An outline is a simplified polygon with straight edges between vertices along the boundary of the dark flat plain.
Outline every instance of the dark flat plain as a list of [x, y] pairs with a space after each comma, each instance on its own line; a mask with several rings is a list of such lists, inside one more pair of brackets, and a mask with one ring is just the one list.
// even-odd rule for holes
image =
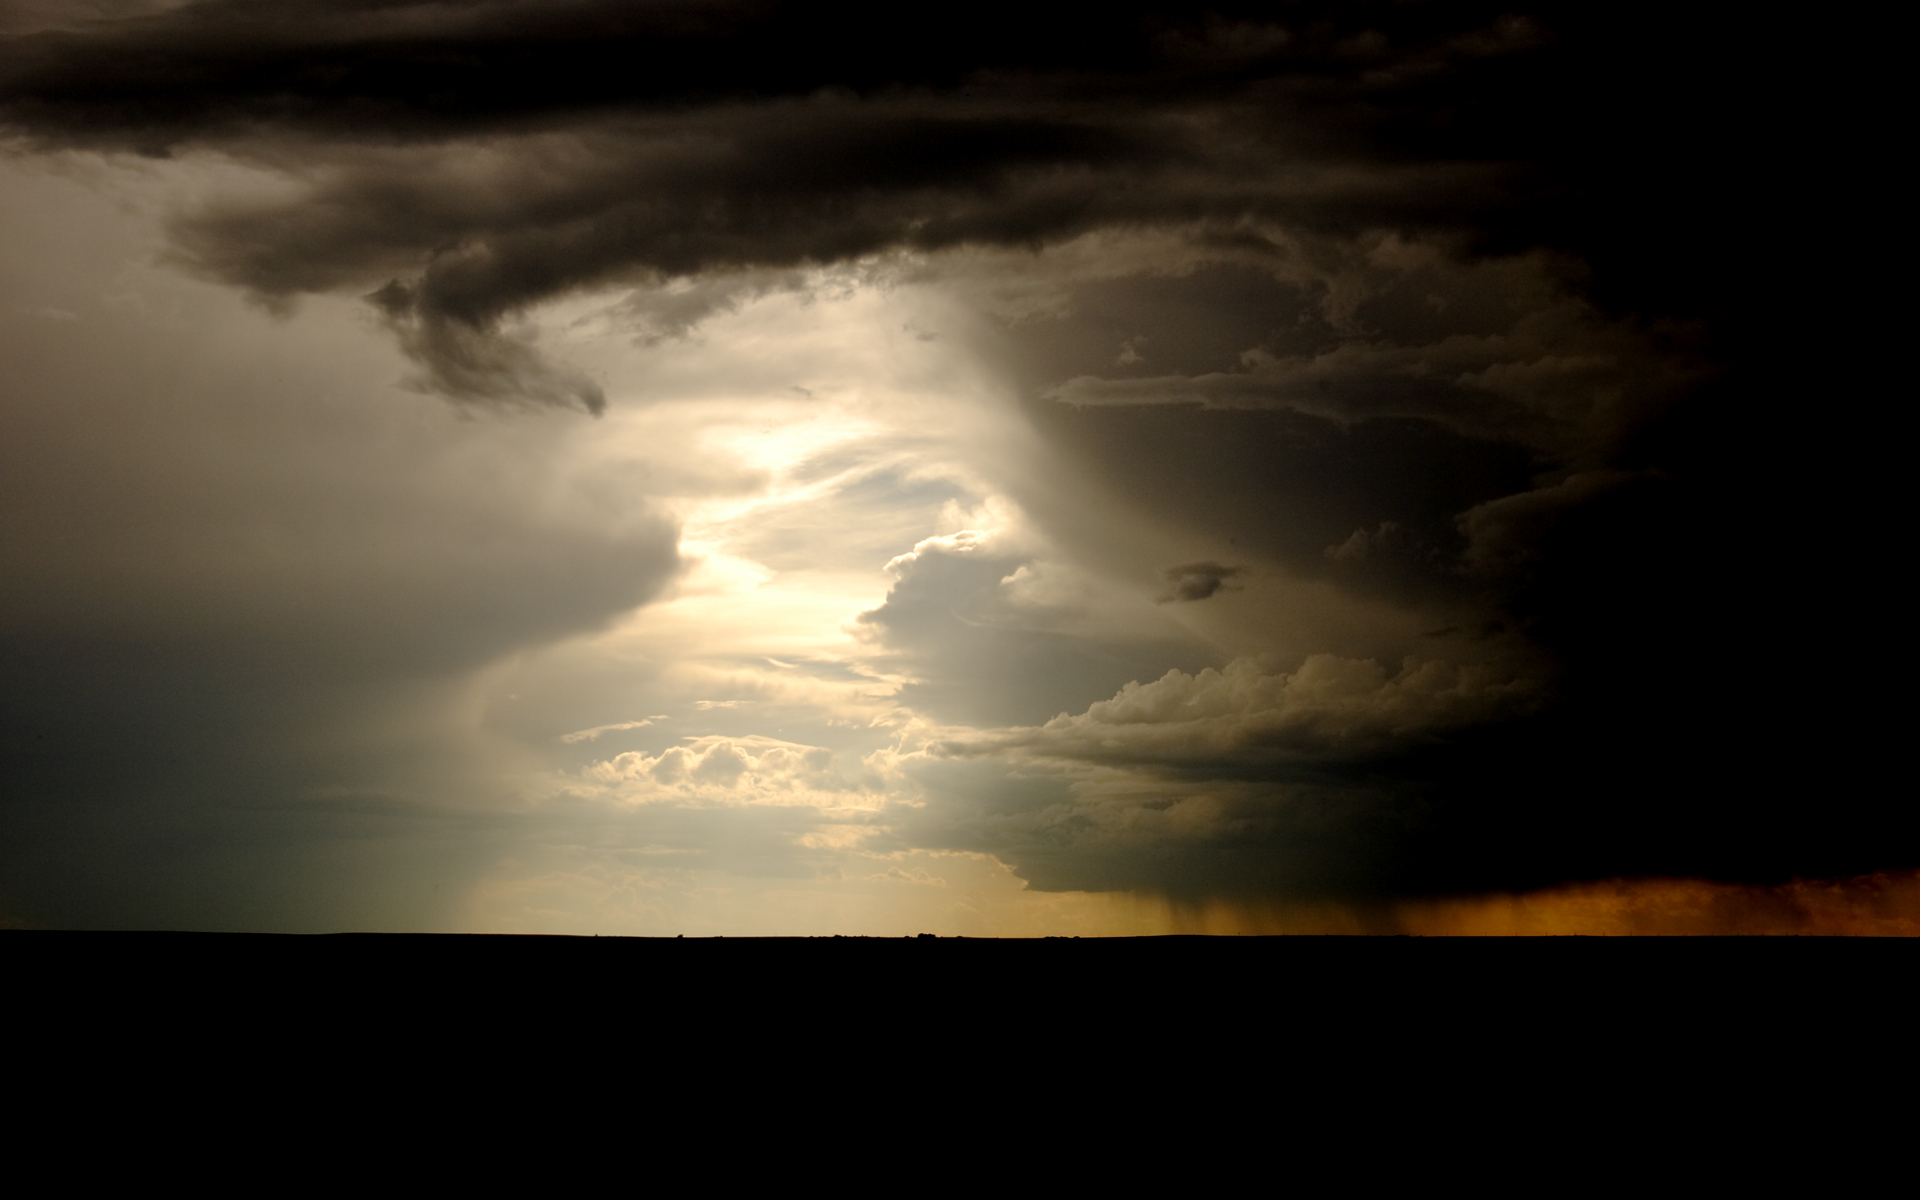
[[1660, 993], [1766, 1006], [1845, 993], [1866, 1007], [1904, 993], [1920, 971], [1920, 949], [1912, 940], [1805, 937], [1559, 937], [1171, 936], [1098, 938], [770, 937], [641, 938], [537, 935], [340, 933], [318, 935], [0, 930], [0, 972], [14, 982], [8, 992], [91, 991], [93, 985], [202, 989], [224, 979], [309, 994], [376, 986], [427, 991], [498, 993], [612, 989], [649, 1005], [737, 1004], [743, 994], [775, 993], [801, 1008], [835, 997], [908, 987], [936, 990], [941, 1001], [1002, 996], [1014, 1004], [1057, 989], [1178, 1003], [1204, 996], [1223, 1003], [1405, 1005], [1616, 1003], [1638, 1009]]
[[1135, 1104], [1216, 1106], [1251, 1089], [1258, 1102], [1235, 1121], [1265, 1112], [1274, 1097], [1369, 1121], [1377, 1108], [1442, 1115], [1470, 1087], [1490, 1118], [1532, 1123], [1569, 1102], [1601, 1105], [1604, 1089], [1631, 1088], [1651, 1121], [1686, 1128], [1703, 1100], [1764, 1116], [1788, 1092], [1910, 1081], [1917, 1040], [1908, 1002], [1920, 959], [1911, 940], [1807, 938], [1626, 938], [1196, 937], [1005, 939], [945, 938], [676, 938], [351, 934], [321, 935], [0, 931], [0, 1015], [9, 1025], [16, 1078], [82, 1105], [165, 1102], [175, 1079], [213, 1080], [233, 1100], [329, 1087], [394, 1120], [425, 1090], [480, 1112], [504, 1086], [523, 1099], [630, 1080], [678, 1114], [741, 1104], [756, 1095], [856, 1095], [891, 1112], [896, 1091], [985, 1086], [1005, 1104], [1039, 1100], [1126, 1109]]

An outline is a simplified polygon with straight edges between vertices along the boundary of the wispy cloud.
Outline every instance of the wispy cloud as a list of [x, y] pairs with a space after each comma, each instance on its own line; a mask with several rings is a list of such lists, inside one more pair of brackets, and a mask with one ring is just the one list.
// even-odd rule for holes
[[560, 739], [563, 743], [572, 744], [594, 740], [606, 733], [651, 727], [657, 722], [671, 719], [665, 715], [657, 715], [648, 718], [602, 725], [561, 735]]

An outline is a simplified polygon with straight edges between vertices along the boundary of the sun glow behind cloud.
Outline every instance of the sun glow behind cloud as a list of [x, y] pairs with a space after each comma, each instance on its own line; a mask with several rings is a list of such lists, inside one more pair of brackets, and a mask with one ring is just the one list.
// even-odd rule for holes
[[679, 520], [683, 568], [662, 600], [632, 614], [616, 628], [554, 651], [616, 659], [641, 655], [700, 694], [699, 702], [766, 703], [780, 696], [799, 696], [829, 720], [871, 722], [886, 676], [864, 669], [873, 653], [853, 623], [859, 613], [880, 604], [890, 584], [886, 562], [939, 528], [957, 499], [978, 500], [982, 483], [970, 464], [987, 427], [1008, 424], [976, 367], [961, 354], [901, 332], [899, 313], [913, 298], [877, 289], [845, 289], [830, 298], [789, 294], [763, 298], [706, 323], [693, 340], [639, 348], [612, 333], [590, 346], [613, 405], [581, 452], [603, 471], [626, 466], [633, 489], [656, 500]]
[[[523, 333], [574, 354], [605, 388], [609, 408], [579, 452], [597, 477], [625, 476], [680, 521], [682, 570], [662, 598], [605, 630], [528, 653], [489, 680], [493, 728], [555, 763], [544, 793], [527, 797], [532, 811], [594, 811], [599, 846], [560, 838], [542, 854], [521, 846], [477, 884], [469, 912], [474, 927], [650, 932], [708, 929], [797, 932], [1126, 932], [1140, 927], [1133, 900], [1030, 892], [987, 854], [910, 850], [889, 823], [917, 790], [893, 763], [934, 728], [900, 698], [914, 671], [859, 617], [880, 607], [917, 553], [961, 553], [983, 545], [1032, 557], [1044, 544], [994, 478], [1033, 450], [1009, 393], [962, 340], [938, 332], [959, 322], [951, 302], [924, 286], [815, 279], [813, 289], [761, 295], [707, 320], [687, 339], [637, 343], [600, 316], [614, 300], [577, 301], [534, 313]], [[1008, 568], [1007, 595], [1034, 599], [1036, 571]], [[787, 881], [750, 904], [742, 895], [757, 872]], [[751, 869], [710, 865], [750, 843]]]

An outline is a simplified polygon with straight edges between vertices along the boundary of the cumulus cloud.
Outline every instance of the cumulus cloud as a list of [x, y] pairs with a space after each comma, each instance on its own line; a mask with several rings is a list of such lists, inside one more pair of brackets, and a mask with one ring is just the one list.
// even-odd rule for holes
[[1320, 654], [1283, 673], [1244, 658], [1194, 673], [1175, 671], [1038, 726], [994, 731], [943, 731], [920, 747], [873, 755], [874, 764], [921, 797], [920, 805], [895, 818], [916, 842], [996, 854], [1041, 890], [1144, 888], [1179, 897], [1226, 895], [1317, 896], [1366, 893], [1430, 871], [1432, 879], [1483, 872], [1486, 864], [1446, 860], [1441, 846], [1458, 855], [1456, 822], [1475, 805], [1458, 800], [1430, 808], [1439, 779], [1432, 766], [1499, 731], [1526, 729], [1552, 694], [1528, 662], [1409, 660], [1392, 670], [1372, 661]]
[[1327, 547], [1325, 553], [1328, 558], [1343, 562], [1364, 560], [1398, 538], [1402, 530], [1400, 523], [1395, 521], [1382, 521], [1375, 530], [1357, 529], [1342, 542]]
[[1175, 670], [1150, 683], [1132, 683], [1078, 715], [1062, 715], [1033, 730], [1010, 733], [992, 742], [945, 742], [953, 752], [978, 753], [982, 746], [1012, 747], [1049, 757], [1183, 769], [1213, 764], [1236, 769], [1262, 763], [1323, 762], [1407, 746], [1453, 731], [1526, 714], [1541, 699], [1541, 682], [1497, 665], [1408, 660], [1392, 673], [1376, 662], [1321, 654], [1311, 656], [1293, 673], [1269, 673], [1247, 658], [1191, 674]]
[[740, 804], [875, 805], [880, 780], [871, 768], [857, 763], [846, 769], [831, 748], [785, 742], [762, 735], [694, 737], [654, 754], [628, 751], [582, 769], [580, 780], [630, 803], [701, 801]]
[[887, 565], [895, 579], [882, 604], [859, 615], [858, 626], [890, 653], [887, 660], [908, 679], [899, 692], [900, 699], [942, 719], [992, 725], [1029, 721], [1072, 709], [1168, 660], [1199, 666], [1215, 654], [1183, 628], [1154, 614], [1143, 593], [1130, 597], [1079, 570], [1013, 518], [1005, 528], [961, 531], [926, 539]]

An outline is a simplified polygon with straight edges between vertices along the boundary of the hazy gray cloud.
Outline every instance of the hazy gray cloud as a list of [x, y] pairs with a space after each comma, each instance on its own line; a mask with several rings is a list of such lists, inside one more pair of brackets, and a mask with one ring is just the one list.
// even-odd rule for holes
[[893, 815], [893, 824], [914, 844], [988, 853], [1010, 864], [1030, 887], [1040, 892], [1138, 890], [1185, 898], [1243, 895], [1304, 896], [1366, 892], [1391, 879], [1398, 845], [1419, 826], [1395, 805], [1394, 789], [1375, 782], [1212, 778], [1088, 778], [1036, 764], [1009, 763], [1003, 759], [928, 757], [903, 761], [898, 768], [920, 790], [920, 804]]
[[[500, 852], [488, 810], [511, 794], [512, 757], [487, 749], [460, 713], [475, 673], [516, 653], [590, 632], [656, 597], [681, 568], [676, 521], [649, 495], [625, 487], [619, 464], [583, 465], [574, 429], [547, 413], [476, 422], [392, 388], [402, 362], [353, 309], [330, 299], [286, 323], [143, 261], [150, 243], [113, 196], [9, 163], [0, 179], [6, 295], [54, 295], [81, 319], [56, 323], [0, 308], [0, 352], [10, 367], [0, 390], [0, 541], [8, 567], [0, 592], [0, 701], [8, 729], [2, 907], [22, 905], [71, 923], [327, 929], [411, 912], [428, 927], [446, 927], [454, 895]], [[408, 869], [395, 865], [413, 841], [443, 847]]]

